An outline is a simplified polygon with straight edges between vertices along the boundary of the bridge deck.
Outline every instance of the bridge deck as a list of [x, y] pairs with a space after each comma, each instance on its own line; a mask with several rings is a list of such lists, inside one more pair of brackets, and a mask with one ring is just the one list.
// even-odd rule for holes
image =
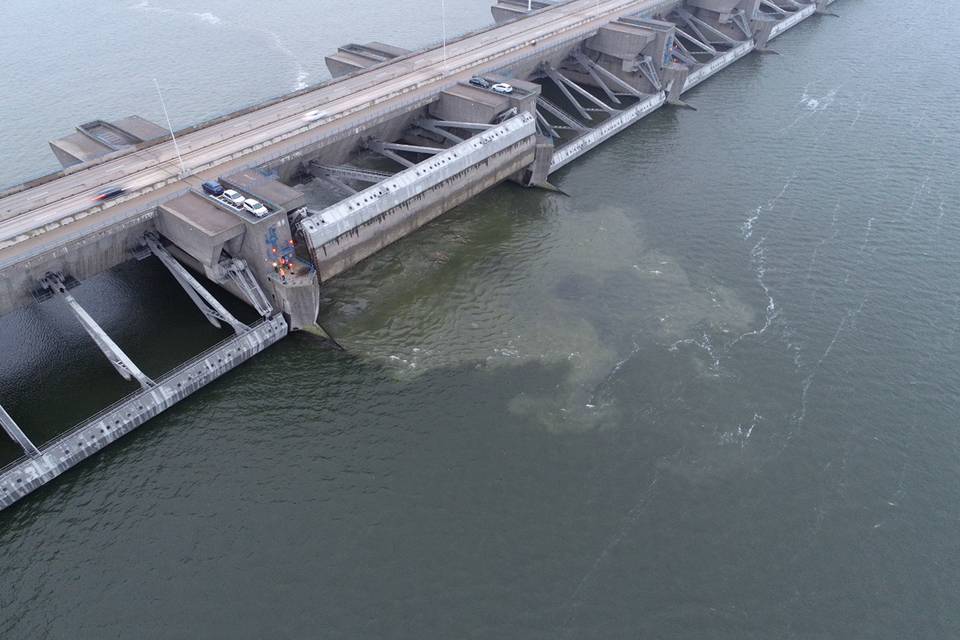
[[[169, 141], [143, 149], [117, 152], [117, 156], [101, 163], [64, 171], [64, 177], [10, 194], [0, 200], [0, 268], [65, 235], [72, 235], [188, 186], [194, 186], [238, 166], [263, 163], [282, 151], [360, 124], [386, 110], [397, 109], [419, 97], [434, 94], [474, 75], [500, 67], [516, 59], [583, 37], [622, 14], [653, 9], [677, 0], [572, 0], [516, 20], [477, 31], [446, 44], [446, 61], [439, 46], [418, 51], [261, 107], [178, 138], [179, 148], [185, 168], [194, 175], [183, 177], [174, 145]], [[127, 187], [128, 194], [104, 203], [92, 203], [90, 198], [101, 186], [120, 183]], [[316, 123], [304, 123], [300, 115], [318, 107], [332, 116]]]

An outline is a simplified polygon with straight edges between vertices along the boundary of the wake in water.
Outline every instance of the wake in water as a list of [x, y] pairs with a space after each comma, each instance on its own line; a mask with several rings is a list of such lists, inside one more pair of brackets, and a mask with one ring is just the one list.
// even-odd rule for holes
[[837, 94], [843, 86], [838, 86], [832, 89], [828, 90], [825, 94], [818, 96], [813, 95], [809, 92], [813, 86], [822, 82], [818, 80], [809, 84], [803, 88], [802, 96], [796, 104], [801, 107], [801, 111], [793, 122], [781, 129], [780, 134], [792, 128], [802, 121], [826, 110], [835, 102]]
[[296, 78], [292, 90], [296, 91], [307, 87], [306, 79], [309, 75], [297, 56], [284, 43], [279, 33], [260, 27], [253, 27], [245, 24], [231, 23], [226, 23], [219, 17], [208, 12], [200, 13], [152, 6], [149, 0], [144, 0], [138, 4], [130, 6], [129, 9], [137, 11], [150, 12], [180, 16], [196, 19], [205, 24], [212, 26], [223, 26], [247, 31], [263, 35], [272, 41], [274, 49], [289, 59], [294, 66]]

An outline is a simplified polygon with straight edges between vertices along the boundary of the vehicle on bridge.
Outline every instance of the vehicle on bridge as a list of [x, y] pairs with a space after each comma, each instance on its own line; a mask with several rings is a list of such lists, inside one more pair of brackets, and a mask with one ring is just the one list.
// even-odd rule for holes
[[219, 196], [224, 193], [224, 189], [218, 182], [214, 181], [206, 181], [201, 184], [204, 191], [209, 194], [213, 196]]
[[317, 110], [313, 110], [305, 113], [302, 117], [303, 120], [307, 122], [314, 122], [319, 120], [325, 117], [325, 114], [321, 111]]
[[245, 199], [243, 206], [247, 211], [259, 218], [267, 215], [268, 209], [263, 204], [256, 200], [252, 199]]
[[119, 196], [126, 192], [126, 189], [120, 185], [113, 185], [101, 189], [91, 200], [98, 201], [108, 200]]
[[504, 94], [509, 94], [513, 92], [513, 86], [507, 83], [497, 83], [490, 87], [493, 91]]
[[235, 190], [229, 189], [224, 191], [221, 196], [221, 200], [239, 209], [245, 203], [245, 197]]

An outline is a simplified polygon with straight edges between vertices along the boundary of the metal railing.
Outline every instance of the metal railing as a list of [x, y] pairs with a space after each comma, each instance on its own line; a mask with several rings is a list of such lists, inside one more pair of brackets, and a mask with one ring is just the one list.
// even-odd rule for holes
[[285, 272], [282, 277], [278, 272], [267, 271], [266, 275], [268, 278], [286, 285], [305, 285], [311, 283], [315, 272], [314, 265], [296, 256], [289, 260], [295, 262], [307, 267], [308, 271], [306, 275], [294, 276]]

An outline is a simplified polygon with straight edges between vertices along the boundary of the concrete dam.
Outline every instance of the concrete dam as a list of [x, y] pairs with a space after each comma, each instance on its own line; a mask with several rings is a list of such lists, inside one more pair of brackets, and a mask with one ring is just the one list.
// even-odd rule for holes
[[[1, 510], [293, 331], [323, 332], [317, 324], [321, 284], [486, 189], [506, 180], [531, 188], [550, 188], [550, 175], [663, 105], [684, 106], [682, 94], [750, 52], [768, 52], [770, 40], [812, 15], [826, 12], [833, 0], [500, 0], [492, 9], [494, 24], [425, 49], [410, 51], [379, 42], [343, 45], [325, 58], [332, 79], [175, 132], [135, 116], [109, 122], [96, 119], [49, 143], [63, 169], [0, 191], [0, 315], [32, 305], [65, 305], [120, 375], [131, 383], [131, 394], [47, 442], [37, 443], [0, 404], [0, 425], [24, 454], [0, 471]], [[159, 377], [149, 378], [70, 293], [84, 281], [130, 260], [159, 260], [213, 326], [230, 325], [222, 342]], [[243, 323], [211, 293], [211, 282], [251, 306], [259, 320]], [[321, 196], [309, 199], [297, 187], [306, 180], [322, 186]]]

